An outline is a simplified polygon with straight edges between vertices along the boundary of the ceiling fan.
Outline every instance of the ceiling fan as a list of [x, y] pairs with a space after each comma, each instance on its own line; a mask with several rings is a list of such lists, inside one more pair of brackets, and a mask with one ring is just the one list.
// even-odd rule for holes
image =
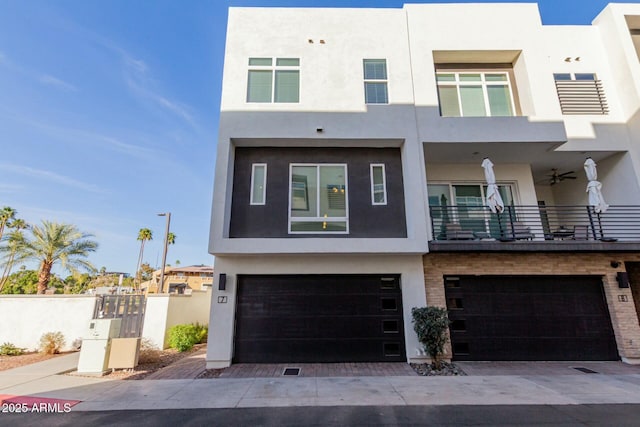
[[552, 170], [552, 174], [547, 176], [549, 176], [550, 177], [549, 181], [550, 185], [553, 185], [562, 181], [566, 179], [570, 179], [572, 180], [576, 179], [575, 172], [576, 171], [570, 171], [562, 173], [558, 173], [558, 169], [554, 168]]

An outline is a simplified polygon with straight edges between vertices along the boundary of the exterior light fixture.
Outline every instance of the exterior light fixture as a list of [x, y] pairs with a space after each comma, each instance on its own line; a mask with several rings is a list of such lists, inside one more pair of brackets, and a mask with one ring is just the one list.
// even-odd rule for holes
[[629, 280], [628, 273], [626, 272], [618, 272], [616, 276], [616, 279], [618, 283], [619, 288], [629, 288]]

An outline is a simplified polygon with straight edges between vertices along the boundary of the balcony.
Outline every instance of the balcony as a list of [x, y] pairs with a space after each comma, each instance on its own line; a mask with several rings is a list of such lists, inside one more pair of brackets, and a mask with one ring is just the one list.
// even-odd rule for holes
[[481, 251], [503, 252], [514, 251], [522, 252], [553, 251], [577, 252], [612, 251], [619, 252], [640, 250], [640, 206], [610, 206], [605, 213], [596, 213], [591, 206], [518, 206], [506, 206], [502, 213], [492, 213], [487, 206], [430, 206], [430, 213], [432, 237], [429, 243], [429, 251], [434, 252]]

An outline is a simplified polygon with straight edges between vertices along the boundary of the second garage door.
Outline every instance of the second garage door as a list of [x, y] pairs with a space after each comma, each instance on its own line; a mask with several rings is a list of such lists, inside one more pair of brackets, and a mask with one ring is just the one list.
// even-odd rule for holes
[[401, 293], [399, 275], [260, 275], [246, 275], [238, 277], [234, 363], [349, 362], [394, 362], [406, 360], [405, 351]]
[[454, 360], [619, 360], [614, 335], [602, 285], [602, 279], [598, 276], [456, 276], [445, 278], [445, 288], [451, 324], [450, 328]]

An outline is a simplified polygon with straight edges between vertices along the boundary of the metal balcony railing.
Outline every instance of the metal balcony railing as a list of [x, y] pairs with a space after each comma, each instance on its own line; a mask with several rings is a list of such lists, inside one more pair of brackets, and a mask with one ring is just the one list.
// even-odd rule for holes
[[605, 213], [596, 213], [593, 207], [589, 206], [506, 206], [502, 213], [492, 213], [487, 206], [429, 206], [433, 240], [500, 240], [504, 241], [527, 240], [535, 241], [574, 240], [614, 242], [619, 241], [640, 241], [640, 206], [610, 206]]

